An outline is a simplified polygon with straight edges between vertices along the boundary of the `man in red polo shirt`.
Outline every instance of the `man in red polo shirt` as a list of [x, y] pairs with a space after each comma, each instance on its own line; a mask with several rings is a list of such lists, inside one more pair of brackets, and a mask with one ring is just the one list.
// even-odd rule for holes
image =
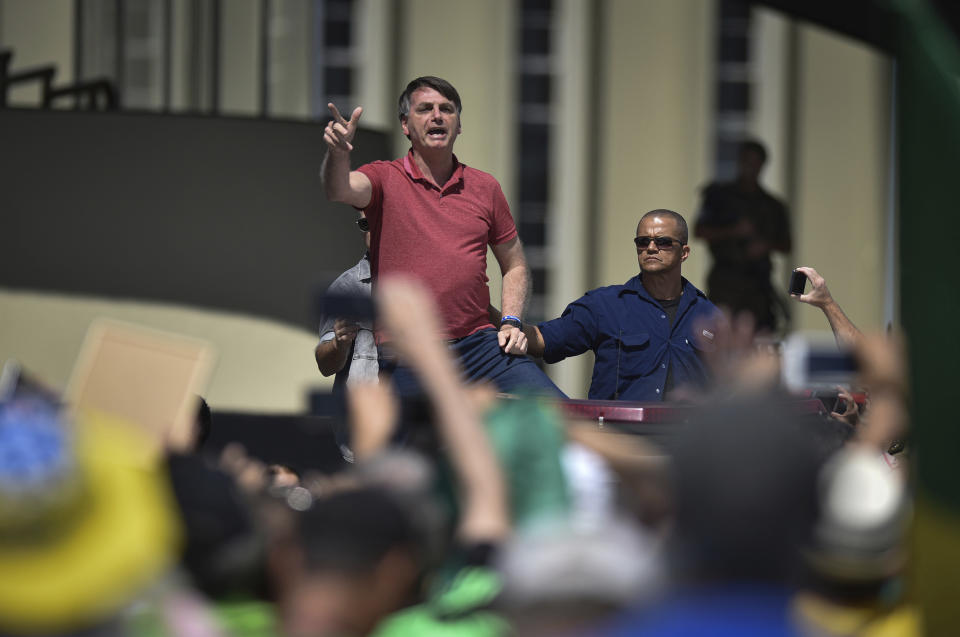
[[[455, 88], [443, 79], [429, 76], [412, 80], [399, 98], [399, 118], [403, 132], [412, 144], [407, 155], [391, 162], [377, 161], [350, 171], [350, 154], [362, 108], [358, 106], [347, 121], [332, 103], [328, 105], [334, 118], [323, 133], [328, 149], [321, 172], [327, 199], [346, 203], [364, 211], [371, 229], [371, 270], [373, 279], [394, 274], [410, 275], [425, 283], [438, 303], [445, 328], [444, 338], [451, 340], [468, 380], [490, 379], [504, 392], [526, 388], [560, 395], [559, 389], [525, 356], [527, 343], [520, 323], [528, 285], [528, 273], [522, 247], [509, 208], [498, 182], [490, 175], [462, 164], [453, 153], [454, 142], [460, 133], [461, 100]], [[489, 293], [486, 274], [486, 246], [490, 245], [503, 275], [502, 300], [503, 319], [497, 331], [488, 319]]]

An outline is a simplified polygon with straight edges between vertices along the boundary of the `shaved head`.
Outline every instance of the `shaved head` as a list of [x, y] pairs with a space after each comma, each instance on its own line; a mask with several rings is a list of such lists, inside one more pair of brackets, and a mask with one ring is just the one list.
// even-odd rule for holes
[[652, 217], [665, 217], [675, 220], [680, 236], [676, 238], [680, 240], [683, 245], [687, 245], [688, 241], [688, 226], [683, 216], [676, 212], [665, 209], [656, 209], [648, 212], [641, 217], [637, 227], [639, 232], [640, 223], [641, 225], [645, 219]]

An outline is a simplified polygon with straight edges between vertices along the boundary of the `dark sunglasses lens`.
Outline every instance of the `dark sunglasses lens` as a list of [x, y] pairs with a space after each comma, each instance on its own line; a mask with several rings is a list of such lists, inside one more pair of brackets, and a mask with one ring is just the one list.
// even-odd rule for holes
[[650, 242], [653, 241], [657, 248], [661, 249], [670, 248], [674, 241], [668, 237], [638, 237], [634, 239], [636, 247], [644, 249], [648, 247]]
[[361, 218], [356, 221], [356, 224], [362, 232], [369, 232], [369, 221], [365, 218]]

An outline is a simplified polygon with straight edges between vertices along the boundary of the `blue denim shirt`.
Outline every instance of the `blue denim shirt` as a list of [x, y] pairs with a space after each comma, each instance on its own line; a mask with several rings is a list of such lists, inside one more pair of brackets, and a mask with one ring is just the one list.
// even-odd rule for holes
[[[702, 358], [702, 349], [711, 346], [714, 335], [700, 323], [718, 314], [718, 310], [701, 291], [682, 278], [682, 293], [673, 326], [662, 306], [642, 287], [641, 278], [638, 274], [624, 284], [594, 289], [569, 305], [559, 318], [538, 324], [545, 343], [544, 361], [551, 363], [592, 350], [595, 354], [595, 363], [588, 397], [592, 399], [650, 401], [659, 401], [663, 398], [668, 369], [672, 366], [674, 386], [691, 385], [702, 388], [707, 383], [709, 372]], [[705, 333], [694, 339], [695, 328]]]

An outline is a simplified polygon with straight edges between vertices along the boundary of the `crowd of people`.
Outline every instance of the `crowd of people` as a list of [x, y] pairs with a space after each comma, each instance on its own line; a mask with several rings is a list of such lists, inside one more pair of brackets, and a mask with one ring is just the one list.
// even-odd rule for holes
[[[328, 298], [372, 299], [323, 317], [315, 356], [320, 373], [332, 376], [346, 408], [334, 431], [347, 468], [324, 475], [261, 462], [255, 451], [232, 445], [212, 460], [203, 445], [217, 417], [201, 402], [192, 446], [149, 461], [136, 452], [138, 440], [104, 414], [68, 426], [55, 401], [25, 383], [0, 384], [0, 622], [0, 635], [287, 635], [295, 637], [384, 635], [920, 635], [919, 621], [903, 590], [907, 556], [904, 532], [911, 507], [902, 442], [907, 435], [905, 346], [898, 334], [862, 334], [849, 320], [815, 268], [799, 267], [811, 286], [793, 300], [821, 309], [838, 342], [859, 361], [857, 376], [831, 392], [831, 410], [812, 410], [781, 386], [778, 348], [754, 344], [763, 321], [748, 311], [730, 315], [680, 274], [691, 249], [685, 217], [665, 208], [640, 214], [633, 242], [640, 271], [624, 283], [589, 291], [553, 319], [534, 324], [522, 319], [528, 284], [525, 257], [505, 197], [492, 176], [462, 164], [453, 153], [463, 109], [456, 89], [438, 77], [414, 79], [400, 97], [398, 117], [412, 148], [404, 158], [350, 168], [361, 108], [345, 119], [332, 103], [321, 175], [328, 198], [356, 207], [368, 252], [332, 285]], [[565, 396], [532, 359], [551, 363], [589, 351], [596, 355], [589, 398], [683, 405], [685, 415], [657, 442], [572, 416], [563, 408]], [[485, 273], [489, 245], [504, 276], [499, 309], [491, 304]], [[702, 214], [696, 232], [740, 221], [717, 211]], [[759, 228], [767, 205], [757, 205], [749, 223]], [[761, 260], [790, 242], [770, 240]]]

